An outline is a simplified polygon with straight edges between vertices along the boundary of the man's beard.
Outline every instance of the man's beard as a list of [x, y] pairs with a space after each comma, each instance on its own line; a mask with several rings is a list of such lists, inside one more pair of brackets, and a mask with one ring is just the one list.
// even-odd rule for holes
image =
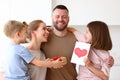
[[55, 29], [59, 31], [62, 31], [66, 29], [67, 27], [67, 25], [66, 25], [62, 28], [57, 27], [57, 25], [54, 25]]

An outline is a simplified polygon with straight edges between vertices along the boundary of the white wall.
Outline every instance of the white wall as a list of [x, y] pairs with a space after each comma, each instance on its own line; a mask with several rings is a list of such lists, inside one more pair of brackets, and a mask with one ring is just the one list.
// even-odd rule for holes
[[[63, 4], [67, 6], [70, 12], [70, 21], [69, 25], [85, 25], [89, 22], [93, 20], [101, 20], [105, 22], [109, 25], [114, 25], [110, 27], [111, 34], [113, 42], [113, 48], [111, 52], [111, 53], [115, 59], [115, 66], [113, 69], [112, 67], [111, 76], [110, 74], [111, 78], [110, 80], [118, 80], [118, 77], [120, 80], [120, 76], [117, 74], [115, 70], [120, 71], [120, 35], [119, 37], [120, 31], [120, 11], [120, 0], [0, 0], [0, 44], [1, 44], [0, 48], [1, 50], [3, 46], [1, 45], [5, 45], [7, 38], [3, 36], [2, 29], [5, 22], [10, 19], [13, 19], [21, 21], [25, 21], [29, 23], [31, 20], [38, 19], [42, 19], [47, 25], [51, 25], [51, 7], [53, 7], [57, 4]], [[83, 27], [76, 27], [78, 30], [83, 31], [86, 29]], [[117, 66], [119, 67], [116, 68], [116, 66]], [[119, 26], [116, 26], [117, 25]]]
[[[4, 44], [7, 41], [3, 34], [3, 29], [2, 29], [5, 23], [10, 19], [17, 20], [23, 22], [21, 21], [26, 21], [28, 23], [35, 19], [40, 19], [44, 21], [47, 25], [51, 25], [51, 0], [41, 0], [43, 1], [39, 0], [0, 0], [0, 43]], [[0, 48], [2, 47], [1, 45]]]
[[70, 19], [71, 19], [69, 24], [72, 25], [85, 25], [89, 22], [93, 20], [101, 20], [108, 23], [110, 25], [120, 25], [120, 15], [119, 17], [120, 11], [120, 0], [56, 0], [51, 3], [53, 3], [53, 7], [58, 4], [63, 4], [67, 6], [70, 11]]
[[2, 19], [6, 18], [6, 20], [11, 19], [13, 19], [21, 21], [26, 20], [24, 21], [30, 22], [32, 20], [37, 19], [41, 19], [47, 23], [47, 24], [51, 24], [51, 0], [43, 0], [42, 2], [39, 0], [0, 0], [0, 9], [2, 13], [0, 15], [1, 16], [4, 18]]

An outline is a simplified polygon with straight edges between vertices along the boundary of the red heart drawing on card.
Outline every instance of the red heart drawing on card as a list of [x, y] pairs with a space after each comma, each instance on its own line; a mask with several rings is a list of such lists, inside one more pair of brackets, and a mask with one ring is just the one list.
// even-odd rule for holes
[[87, 50], [85, 49], [81, 50], [80, 48], [75, 48], [75, 50], [74, 50], [76, 55], [79, 57], [85, 56], [87, 54]]

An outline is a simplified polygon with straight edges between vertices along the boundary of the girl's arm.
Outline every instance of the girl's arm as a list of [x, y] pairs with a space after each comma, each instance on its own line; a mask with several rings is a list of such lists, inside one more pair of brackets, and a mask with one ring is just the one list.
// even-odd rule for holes
[[[61, 59], [58, 59], [53, 61], [51, 59], [46, 59], [45, 61], [40, 61], [40, 60], [35, 58], [30, 63], [31, 63], [39, 67], [48, 67], [48, 68], [60, 68], [63, 67], [63, 65], [65, 65], [67, 62], [66, 58], [63, 59], [61, 60]], [[64, 61], [63, 61], [64, 60]]]
[[109, 79], [108, 76], [105, 75], [103, 71], [100, 70], [93, 66], [89, 59], [87, 58], [85, 61], [86, 67], [96, 75], [102, 79], [103, 80], [108, 80]]
[[80, 32], [81, 31], [77, 31], [75, 28], [71, 27], [68, 27], [67, 30], [73, 33], [78, 41], [82, 42], [86, 42], [86, 38], [85, 34]]
[[76, 30], [76, 29], [72, 27], [68, 27], [67, 30], [73, 33], [78, 30]]

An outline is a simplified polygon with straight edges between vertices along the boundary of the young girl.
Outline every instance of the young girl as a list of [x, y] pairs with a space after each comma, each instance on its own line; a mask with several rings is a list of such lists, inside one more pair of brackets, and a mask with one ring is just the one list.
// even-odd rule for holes
[[107, 61], [108, 61], [110, 56], [109, 51], [110, 50], [112, 49], [112, 43], [109, 32], [107, 24], [103, 22], [99, 21], [92, 21], [94, 22], [90, 22], [87, 26], [86, 30], [86, 34], [84, 35], [78, 32], [74, 29], [70, 30], [73, 31], [79, 42], [80, 41], [87, 42], [91, 44], [91, 48], [87, 59], [85, 59], [85, 64], [86, 64], [85, 66], [81, 66], [80, 64], [77, 78], [79, 80], [108, 80], [109, 78], [110, 66]]
[[[3, 60], [4, 62], [3, 69], [5, 80], [30, 80], [28, 72], [28, 66], [26, 65], [31, 64], [32, 64], [37, 66], [41, 68], [44, 67], [55, 68], [59, 68], [66, 64], [66, 63], [60, 60], [59, 59], [55, 61], [51, 61], [50, 59], [44, 60], [46, 61], [40, 60], [32, 55], [26, 48], [20, 45], [20, 44], [25, 42], [26, 41], [27, 33], [27, 27], [22, 24], [21, 22], [13, 20], [9, 20], [11, 21], [8, 21], [4, 27], [4, 32], [6, 36], [10, 39], [10, 43], [7, 45], [6, 50], [5, 50], [3, 55], [4, 59]], [[32, 50], [34, 48], [36, 47], [30, 47], [29, 45], [29, 49], [31, 49]], [[38, 46], [36, 45], [38, 44], [34, 45], [34, 46]], [[44, 23], [43, 26], [45, 27]], [[33, 31], [32, 33], [34, 33]], [[46, 38], [47, 40], [47, 37]], [[37, 51], [37, 48], [36, 49]]]

